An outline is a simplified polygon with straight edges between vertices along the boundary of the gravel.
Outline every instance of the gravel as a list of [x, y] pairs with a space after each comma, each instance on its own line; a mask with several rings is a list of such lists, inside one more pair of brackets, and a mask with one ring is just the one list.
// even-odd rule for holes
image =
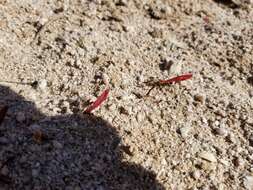
[[[67, 1], [0, 1], [0, 106], [7, 105], [9, 109], [0, 128], [0, 189], [155, 189], [249, 189], [252, 183], [252, 168], [253, 156], [252, 137], [253, 113], [252, 84], [253, 42], [252, 35], [253, 1], [239, 0], [226, 2], [213, 0], [199, 1], [195, 0], [183, 1], [164, 0], [154, 1], [119, 0]], [[93, 115], [83, 114], [83, 110], [94, 101], [105, 88], [110, 88], [109, 97]], [[156, 87], [148, 93], [151, 88], [149, 84], [160, 80], [164, 80], [187, 73], [193, 73], [192, 79], [178, 83]]]

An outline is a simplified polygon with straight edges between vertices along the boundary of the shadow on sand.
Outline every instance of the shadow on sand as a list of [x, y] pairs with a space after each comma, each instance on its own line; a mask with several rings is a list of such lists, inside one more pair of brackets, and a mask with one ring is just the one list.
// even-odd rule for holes
[[[114, 189], [117, 190], [165, 189], [162, 185], [157, 182], [155, 174], [138, 165], [124, 162], [122, 160], [122, 152], [120, 144], [120, 138], [113, 126], [101, 118], [91, 115], [65, 115], [52, 117], [48, 117], [39, 112], [33, 103], [26, 100], [5, 86], [0, 86], [0, 105], [7, 105], [9, 108], [6, 116], [0, 128], [0, 189], [42, 189], [73, 189], [106, 190]], [[39, 128], [45, 136], [41, 143], [36, 143], [33, 138], [33, 132]], [[16, 120], [16, 113], [25, 113], [26, 120], [20, 123]]]

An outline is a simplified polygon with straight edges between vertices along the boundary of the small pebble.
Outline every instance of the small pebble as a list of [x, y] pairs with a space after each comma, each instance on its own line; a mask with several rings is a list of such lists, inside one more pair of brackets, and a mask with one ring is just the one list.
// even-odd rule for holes
[[220, 116], [224, 118], [225, 116], [226, 118], [226, 112], [224, 110], [220, 110], [220, 109], [215, 112], [215, 113]]
[[109, 85], [110, 79], [108, 75], [104, 73], [102, 75], [102, 80], [104, 84], [108, 86]]
[[121, 114], [129, 115], [131, 111], [131, 110], [128, 109], [130, 108], [126, 108], [122, 106], [120, 107], [119, 108], [120, 115]]
[[219, 162], [223, 164], [225, 166], [229, 167], [230, 165], [229, 161], [224, 159], [220, 159]]
[[45, 90], [47, 86], [47, 82], [44, 78], [43, 80], [39, 81], [38, 86], [41, 90]]
[[16, 120], [21, 123], [25, 121], [26, 120], [25, 113], [23, 112], [18, 112], [16, 116]]
[[163, 38], [164, 35], [163, 30], [155, 28], [156, 29], [154, 29], [148, 33], [154, 38]]
[[34, 124], [28, 127], [34, 132], [40, 130], [41, 130], [41, 126], [37, 124]]
[[62, 149], [63, 147], [63, 145], [59, 142], [54, 140], [53, 142], [53, 146], [57, 149]]
[[252, 190], [253, 188], [253, 176], [245, 176], [243, 180], [244, 187], [248, 190]]
[[233, 161], [233, 162], [236, 167], [240, 167], [244, 165], [244, 161], [239, 157], [235, 157]]
[[145, 117], [145, 114], [142, 112], [138, 112], [136, 118], [138, 122], [140, 122], [144, 121]]
[[228, 131], [224, 128], [215, 128], [214, 132], [215, 130], [215, 134], [226, 137], [228, 135]]
[[194, 100], [203, 104], [205, 100], [205, 97], [204, 96], [200, 94], [196, 94], [194, 97]]
[[191, 127], [190, 126], [186, 126], [181, 128], [180, 127], [179, 131], [182, 137], [185, 138], [188, 136], [191, 130]]
[[201, 174], [199, 170], [195, 170], [197, 171], [192, 172], [192, 177], [196, 180], [200, 178]]
[[210, 162], [217, 162], [216, 156], [214, 154], [210, 152], [204, 151], [205, 152], [201, 152], [199, 155], [199, 157]]
[[227, 137], [227, 140], [231, 142], [232, 143], [236, 143], [237, 141], [237, 140], [234, 134], [230, 133], [229, 133]]
[[37, 169], [32, 169], [32, 176], [34, 177], [38, 177], [39, 173], [39, 170]]
[[182, 62], [176, 62], [178, 63], [174, 63], [170, 66], [169, 73], [169, 74], [174, 76], [175, 75], [180, 75], [182, 70]]

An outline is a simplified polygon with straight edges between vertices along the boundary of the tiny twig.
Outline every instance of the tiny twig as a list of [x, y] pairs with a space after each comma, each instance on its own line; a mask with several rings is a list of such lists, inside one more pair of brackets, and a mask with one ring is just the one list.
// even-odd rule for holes
[[149, 96], [149, 95], [151, 92], [156, 86], [152, 86], [154, 87], [151, 87], [149, 91], [147, 92], [145, 96]]

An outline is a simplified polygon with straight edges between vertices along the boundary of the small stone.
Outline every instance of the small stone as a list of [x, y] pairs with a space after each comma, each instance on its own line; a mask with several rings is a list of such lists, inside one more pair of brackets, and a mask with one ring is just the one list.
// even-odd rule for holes
[[220, 159], [219, 162], [223, 164], [225, 166], [229, 167], [230, 165], [229, 161], [224, 159]]
[[194, 100], [203, 104], [205, 100], [205, 97], [204, 96], [200, 94], [196, 94], [194, 97]]
[[172, 11], [171, 7], [167, 6], [166, 6], [163, 4], [159, 4], [149, 7], [148, 12], [149, 10], [149, 16], [150, 14], [151, 18], [158, 19], [164, 19], [168, 18], [168, 17], [172, 12]]
[[16, 116], [16, 120], [21, 123], [25, 121], [26, 120], [25, 113], [23, 112], [18, 112]]
[[40, 131], [41, 130], [41, 126], [37, 124], [34, 124], [30, 126], [29, 127], [32, 132]]
[[181, 128], [180, 127], [179, 131], [182, 137], [185, 138], [188, 136], [191, 130], [191, 127], [190, 126], [186, 126]]
[[244, 187], [248, 190], [252, 190], [253, 188], [253, 176], [245, 176], [243, 180]]
[[196, 180], [200, 178], [201, 174], [199, 170], [195, 170], [197, 171], [192, 172], [192, 177]]
[[237, 140], [234, 134], [230, 133], [229, 133], [226, 139], [230, 142], [232, 143], [236, 143], [237, 141]]
[[45, 90], [47, 86], [47, 82], [44, 78], [43, 80], [39, 81], [38, 86], [41, 90]]
[[199, 152], [199, 157], [210, 162], [217, 162], [216, 156], [212, 153], [210, 152], [204, 151], [200, 153]]
[[156, 29], [154, 29], [148, 33], [154, 38], [163, 38], [164, 35], [163, 30], [155, 28]]
[[82, 64], [82, 62], [78, 59], [77, 61], [76, 59], [74, 66], [77, 68], [81, 68]]
[[233, 163], [236, 167], [240, 167], [244, 165], [244, 161], [240, 158], [239, 157], [236, 157], [233, 159]]
[[39, 170], [37, 169], [32, 169], [32, 175], [33, 177], [37, 177], [39, 174]]
[[134, 26], [130, 25], [123, 25], [123, 30], [126, 32], [132, 33], [136, 31], [135, 30]]
[[168, 72], [171, 76], [174, 75], [172, 76], [176, 75], [180, 75], [181, 74], [182, 66], [182, 62], [175, 62], [172, 60], [167, 60], [165, 61], [164, 59], [164, 68], [168, 70]]
[[131, 111], [130, 111], [126, 108], [122, 106], [118, 108], [120, 109], [119, 110], [120, 114], [129, 115]]
[[215, 128], [214, 132], [215, 130], [215, 134], [226, 137], [228, 135], [228, 131], [224, 128]]
[[226, 112], [223, 110], [219, 110], [221, 109], [218, 110], [214, 113], [224, 118], [226, 117]]
[[53, 146], [57, 149], [62, 149], [63, 147], [63, 145], [59, 142], [54, 140], [53, 142]]
[[105, 85], [109, 85], [110, 79], [108, 75], [104, 73], [102, 75], [102, 80]]
[[212, 124], [215, 126], [219, 126], [220, 124], [221, 123], [217, 120]]
[[138, 112], [136, 116], [136, 118], [138, 122], [142, 122], [145, 118], [145, 114], [142, 112]]

